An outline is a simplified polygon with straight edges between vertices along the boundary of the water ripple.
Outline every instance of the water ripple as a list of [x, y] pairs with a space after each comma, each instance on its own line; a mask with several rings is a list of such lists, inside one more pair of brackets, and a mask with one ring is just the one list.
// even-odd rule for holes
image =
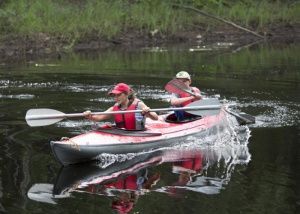
[[259, 100], [253, 100], [252, 102], [240, 103], [240, 107], [246, 108], [249, 109], [253, 108], [258, 110], [259, 112], [257, 116], [256, 114], [256, 124], [255, 124], [250, 127], [285, 127], [290, 126], [299, 125], [300, 117], [299, 111], [300, 109], [300, 104], [291, 102], [286, 103], [281, 101]]
[[6, 95], [0, 94], [0, 99], [21, 99], [19, 100], [23, 99], [21, 100], [27, 99], [31, 99], [35, 98], [35, 95], [29, 94], [24, 94], [10, 95]]
[[55, 86], [56, 87], [60, 85], [60, 83], [58, 82], [40, 82], [42, 83], [34, 82], [26, 82], [20, 81], [4, 80], [0, 80], [0, 88], [11, 88], [9, 87], [18, 88], [50, 88]]

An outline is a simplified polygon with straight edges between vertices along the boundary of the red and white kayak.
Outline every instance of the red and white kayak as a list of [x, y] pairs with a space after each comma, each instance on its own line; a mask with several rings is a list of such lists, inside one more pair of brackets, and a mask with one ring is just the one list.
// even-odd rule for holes
[[57, 160], [63, 165], [67, 165], [94, 160], [97, 160], [100, 155], [104, 153], [113, 154], [123, 154], [143, 152], [178, 144], [185, 140], [188, 136], [199, 135], [199, 136], [216, 134], [216, 127], [221, 124], [226, 118], [227, 114], [224, 109], [221, 109], [218, 114], [202, 117], [195, 117], [192, 121], [177, 123], [172, 121], [173, 114], [169, 115], [161, 115], [158, 121], [154, 121], [147, 119], [146, 131], [131, 131], [109, 127], [102, 127], [95, 131], [88, 132], [69, 139], [58, 141], [53, 141], [50, 143], [53, 152]]

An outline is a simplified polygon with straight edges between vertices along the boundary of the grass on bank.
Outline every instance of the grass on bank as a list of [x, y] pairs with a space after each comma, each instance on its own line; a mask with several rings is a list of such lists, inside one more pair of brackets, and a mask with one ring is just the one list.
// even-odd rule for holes
[[271, 24], [276, 23], [300, 23], [300, 4], [296, 1], [292, 1], [266, 0], [241, 1], [227, 0], [199, 0], [187, 1], [181, 0], [175, 1], [167, 0], [163, 1], [157, 0], [142, 0], [138, 1], [122, 0], [79, 0], [75, 1], [59, 0], [7, 0], [1, 4], [0, 15], [0, 25], [1, 35], [13, 34], [18, 35], [33, 35], [40, 32], [52, 35], [73, 39], [79, 39], [89, 35], [108, 38], [115, 36], [122, 32], [126, 32], [130, 30], [142, 31], [143, 33], [155, 30], [162, 34], [173, 34], [179, 31], [188, 29], [196, 25], [201, 25], [222, 24], [187, 10], [172, 7], [172, 3], [181, 3], [192, 6], [234, 22], [238, 24], [258, 31]]

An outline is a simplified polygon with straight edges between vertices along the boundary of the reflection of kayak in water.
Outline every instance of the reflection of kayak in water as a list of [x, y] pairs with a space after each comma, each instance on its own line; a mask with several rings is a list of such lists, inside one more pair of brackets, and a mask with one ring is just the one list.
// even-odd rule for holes
[[226, 118], [227, 114], [222, 109], [219, 113], [201, 118], [196, 118], [192, 121], [184, 123], [167, 122], [163, 117], [157, 121], [148, 120], [146, 131], [129, 131], [113, 128], [102, 128], [98, 130], [79, 135], [66, 140], [56, 141], [51, 142], [51, 148], [56, 158], [61, 164], [66, 165], [94, 160], [97, 160], [102, 153], [117, 154], [137, 153], [178, 144], [183, 141], [189, 136], [204, 137], [210, 135], [215, 135], [219, 131], [226, 128]]
[[140, 155], [130, 160], [115, 164], [111, 165], [104, 169], [100, 167], [94, 162], [90, 163], [65, 166], [61, 168], [57, 177], [54, 185], [52, 184], [39, 183], [35, 184], [28, 190], [27, 195], [29, 198], [36, 201], [54, 204], [56, 203], [55, 199], [70, 197], [70, 193], [81, 189], [85, 187], [89, 187], [91, 194], [93, 191], [93, 184], [100, 184], [108, 181], [113, 179], [117, 179], [123, 176], [133, 174], [143, 169], [152, 164], [155, 165], [161, 161], [161, 151], [157, 152]]
[[150, 165], [155, 164], [161, 162], [161, 158], [162, 152], [158, 150], [157, 152], [140, 155], [130, 160], [119, 163], [114, 164], [104, 169], [100, 167], [95, 163], [89, 164], [79, 164], [66, 166], [62, 167], [56, 180], [53, 191], [54, 195], [58, 195], [63, 194], [66, 192], [71, 191], [79, 187], [83, 187], [95, 183], [101, 183], [110, 179], [114, 179], [121, 175], [133, 173], [137, 171]]
[[[127, 185], [119, 180], [129, 177], [132, 180], [132, 175], [139, 174], [144, 174], [140, 172], [149, 167], [158, 165], [164, 163], [171, 163], [175, 162], [179, 166], [178, 162], [191, 160], [196, 158], [198, 159], [203, 157], [200, 150], [187, 151], [173, 150], [166, 150], [164, 151], [158, 151], [151, 153], [143, 154], [136, 157], [130, 160], [119, 163], [114, 164], [108, 167], [103, 169], [95, 164], [83, 164], [71, 165], [62, 167], [55, 183], [53, 193], [56, 195], [63, 194], [66, 192], [87, 187], [93, 185], [105, 184], [107, 190], [110, 186], [115, 190], [121, 188], [116, 188], [121, 186], [126, 189], [131, 190], [138, 190], [138, 188], [134, 189], [133, 186], [137, 186], [139, 182], [135, 185]], [[110, 184], [115, 182], [115, 185]], [[185, 166], [191, 164], [187, 163]]]
[[[28, 192], [28, 197], [33, 200], [50, 203], [55, 203], [56, 199], [67, 197], [73, 192], [84, 192], [112, 197], [121, 194], [125, 192], [136, 195], [140, 195], [148, 191], [155, 191], [170, 194], [176, 194], [183, 189], [208, 194], [216, 194], [220, 192], [229, 181], [235, 165], [248, 163], [250, 159], [247, 146], [240, 146], [235, 148], [230, 147], [217, 150], [206, 148], [202, 149], [198, 148], [190, 150], [185, 149], [177, 150], [172, 149], [159, 151], [140, 155], [130, 160], [119, 163], [115, 163], [104, 169], [95, 164], [81, 164], [62, 167], [57, 177], [55, 184], [35, 184]], [[161, 167], [156, 167], [162, 164], [167, 164], [163, 168], [169, 168], [168, 175], [167, 172], [161, 172]]]

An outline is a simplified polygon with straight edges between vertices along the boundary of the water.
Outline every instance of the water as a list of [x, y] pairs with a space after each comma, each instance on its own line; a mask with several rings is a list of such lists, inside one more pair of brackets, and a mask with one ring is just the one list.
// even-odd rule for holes
[[[21, 63], [0, 63], [0, 213], [114, 213], [117, 208], [133, 213], [197, 213], [205, 211], [207, 213], [298, 213], [300, 209], [299, 182], [300, 178], [299, 111], [300, 107], [299, 84], [299, 44], [259, 44], [243, 49], [235, 49], [233, 44], [215, 44], [208, 46], [192, 46], [162, 47], [123, 51], [111, 50], [98, 54], [66, 56], [59, 60], [51, 60], [43, 59]], [[220, 131], [218, 135], [210, 136], [206, 139], [189, 138], [178, 148], [167, 148], [143, 154], [125, 154], [118, 157], [110, 154], [103, 155], [104, 162], [93, 165], [62, 168], [53, 156], [49, 144], [50, 140], [57, 140], [64, 136], [69, 137], [88, 131], [94, 124], [83, 119], [62, 121], [47, 127], [29, 127], [24, 119], [27, 110], [33, 108], [51, 108], [67, 113], [83, 112], [88, 109], [96, 111], [105, 110], [113, 104], [113, 100], [105, 95], [116, 82], [125, 82], [133, 86], [140, 98], [153, 108], [168, 107], [164, 85], [180, 70], [188, 70], [192, 76], [193, 84], [209, 96], [218, 96], [231, 104], [237, 109], [256, 116], [256, 123], [247, 127], [239, 127], [231, 125], [228, 133]], [[115, 188], [121, 183], [131, 179], [143, 187], [126, 191], [121, 188]], [[120, 198], [127, 202], [120, 206]], [[189, 168], [192, 163], [197, 167]]]

